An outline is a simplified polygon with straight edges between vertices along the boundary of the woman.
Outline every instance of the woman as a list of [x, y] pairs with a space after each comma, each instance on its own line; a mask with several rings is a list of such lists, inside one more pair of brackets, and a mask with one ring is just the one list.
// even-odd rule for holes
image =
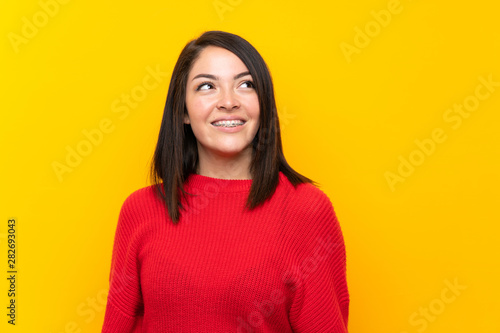
[[344, 240], [330, 200], [312, 181], [293, 170], [287, 163], [283, 154], [272, 81], [265, 62], [252, 45], [237, 35], [220, 31], [208, 31], [186, 45], [179, 57], [172, 74], [156, 150], [152, 162], [152, 185], [135, 191], [125, 201], [121, 209], [114, 242], [108, 299], [102, 332], [343, 332], [347, 332], [349, 297], [346, 281]]

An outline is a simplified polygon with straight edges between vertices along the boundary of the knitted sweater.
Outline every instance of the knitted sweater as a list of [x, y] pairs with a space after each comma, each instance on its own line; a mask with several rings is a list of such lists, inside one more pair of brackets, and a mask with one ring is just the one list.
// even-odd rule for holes
[[217, 179], [192, 173], [185, 182], [185, 191], [198, 195], [181, 199], [188, 211], [182, 211], [178, 226], [165, 216], [165, 206], [154, 195], [152, 185], [133, 192], [123, 203], [118, 220], [111, 260], [110, 284], [102, 333], [154, 332], [239, 333], [276, 332], [310, 332], [347, 333], [349, 295], [346, 280], [346, 261], [344, 239], [331, 202], [326, 194], [312, 184], [300, 184], [295, 188], [281, 171], [276, 192], [262, 205], [251, 211], [244, 208], [252, 180]]

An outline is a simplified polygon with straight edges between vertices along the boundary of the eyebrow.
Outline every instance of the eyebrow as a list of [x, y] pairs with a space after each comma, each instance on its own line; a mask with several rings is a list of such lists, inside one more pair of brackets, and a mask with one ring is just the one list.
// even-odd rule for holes
[[[214, 80], [219, 80], [219, 77], [211, 74], [197, 74], [192, 80], [203, 77], [208, 78]], [[236, 80], [244, 76], [249, 75], [250, 75], [250, 72], [248, 71], [240, 73], [236, 75], [235, 75], [233, 79]]]

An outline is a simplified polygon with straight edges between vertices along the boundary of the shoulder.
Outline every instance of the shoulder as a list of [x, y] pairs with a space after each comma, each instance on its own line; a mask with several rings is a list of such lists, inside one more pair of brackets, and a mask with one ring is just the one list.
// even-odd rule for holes
[[295, 186], [283, 175], [282, 188], [287, 192], [284, 198], [285, 202], [285, 211], [284, 216], [286, 216], [287, 223], [291, 223], [296, 227], [292, 228], [302, 237], [306, 235], [337, 234], [340, 227], [332, 202], [326, 193], [321, 189], [315, 185], [310, 183], [302, 183]]
[[319, 242], [326, 244], [330, 247], [334, 247], [338, 249], [343, 249], [343, 237], [340, 225], [332, 203], [329, 197], [323, 190], [311, 183], [303, 183], [298, 185], [290, 191], [289, 198], [284, 216], [286, 216], [286, 223], [294, 226], [287, 229], [292, 231], [292, 236], [300, 250], [299, 253], [310, 253]]
[[156, 215], [159, 209], [164, 208], [160, 203], [160, 201], [155, 192], [154, 185], [150, 185], [135, 190], [128, 195], [123, 202], [120, 211], [120, 219], [124, 219], [143, 220]]
[[313, 204], [320, 205], [325, 205], [327, 206], [332, 205], [331, 201], [327, 194], [322, 190], [314, 185], [309, 183], [306, 183], [297, 185], [296, 193], [297, 199], [306, 202]]
[[296, 210], [304, 214], [310, 214], [321, 211], [333, 211], [333, 205], [328, 195], [318, 187], [310, 183], [301, 183], [294, 187], [292, 183], [290, 183], [284, 174], [282, 177], [285, 189], [289, 192], [289, 197], [291, 204], [291, 209]]
[[154, 191], [154, 187], [155, 186], [151, 185], [150, 186], [146, 186], [135, 190], [129, 193], [123, 203], [123, 205], [129, 207], [133, 207], [141, 203], [151, 201], [151, 199], [154, 199], [155, 195]]

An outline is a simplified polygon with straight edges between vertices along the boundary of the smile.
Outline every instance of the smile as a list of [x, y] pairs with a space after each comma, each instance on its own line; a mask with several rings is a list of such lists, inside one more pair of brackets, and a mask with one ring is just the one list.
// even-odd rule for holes
[[241, 120], [221, 120], [223, 121], [218, 121], [211, 124], [217, 127], [235, 127], [240, 126], [245, 124], [245, 122]]

